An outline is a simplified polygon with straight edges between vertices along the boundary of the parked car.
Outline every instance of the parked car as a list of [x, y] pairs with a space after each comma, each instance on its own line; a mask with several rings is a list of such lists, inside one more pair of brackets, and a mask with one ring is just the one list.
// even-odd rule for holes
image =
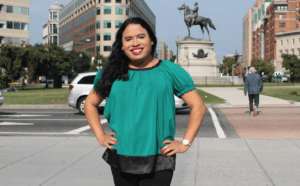
[[282, 82], [289, 82], [289, 77], [285, 75], [283, 75], [282, 78]]
[[2, 106], [4, 104], [5, 100], [4, 96], [3, 95], [1, 89], [0, 91], [0, 106]]
[[[84, 109], [83, 109], [86, 97], [87, 97], [93, 87], [93, 82], [97, 73], [98, 72], [87, 72], [85, 73], [79, 73], [73, 80], [69, 86], [69, 95], [67, 99], [68, 103], [69, 106], [78, 109], [81, 114], [84, 114]], [[183, 109], [188, 108], [188, 106], [184, 101], [184, 100], [174, 95], [175, 101], [175, 105], [176, 111], [179, 110]], [[103, 109], [104, 109], [106, 103], [106, 99], [104, 99], [100, 104], [98, 108]]]

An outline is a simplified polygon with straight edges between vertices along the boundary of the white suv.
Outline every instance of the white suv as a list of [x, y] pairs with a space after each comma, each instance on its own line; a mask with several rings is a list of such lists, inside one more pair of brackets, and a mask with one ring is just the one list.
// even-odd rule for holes
[[[74, 79], [69, 86], [69, 95], [67, 99], [68, 103], [69, 106], [78, 109], [80, 113], [84, 114], [84, 109], [83, 109], [86, 97], [87, 97], [93, 87], [93, 83], [97, 72], [88, 72], [84, 73], [79, 73]], [[175, 101], [175, 105], [176, 111], [179, 110], [183, 109], [188, 108], [187, 104], [184, 101], [184, 100], [174, 95]], [[99, 106], [99, 108], [104, 109], [106, 101], [106, 99], [104, 99]]]

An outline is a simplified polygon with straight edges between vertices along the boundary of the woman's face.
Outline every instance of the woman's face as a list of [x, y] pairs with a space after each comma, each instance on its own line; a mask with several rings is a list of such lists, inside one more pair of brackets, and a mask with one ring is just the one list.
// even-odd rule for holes
[[133, 62], [144, 62], [145, 60], [152, 59], [151, 53], [151, 49], [153, 44], [146, 29], [144, 29], [141, 25], [137, 24], [129, 24], [123, 32], [122, 35], [122, 49], [125, 53], [128, 58]]

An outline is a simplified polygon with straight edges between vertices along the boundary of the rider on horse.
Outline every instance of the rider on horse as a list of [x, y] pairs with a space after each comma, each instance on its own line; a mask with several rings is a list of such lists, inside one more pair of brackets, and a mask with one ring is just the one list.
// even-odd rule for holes
[[195, 7], [193, 11], [192, 9], [193, 15], [191, 25], [192, 26], [193, 26], [194, 20], [198, 15], [198, 11], [199, 7], [198, 9], [198, 4], [199, 3], [195, 2]]

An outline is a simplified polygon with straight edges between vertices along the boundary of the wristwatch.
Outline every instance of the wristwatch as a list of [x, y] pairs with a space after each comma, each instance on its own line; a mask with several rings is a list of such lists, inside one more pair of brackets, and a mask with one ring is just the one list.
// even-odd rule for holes
[[188, 145], [190, 148], [191, 144], [189, 141], [190, 140], [184, 139], [183, 138], [183, 143], [184, 145]]

